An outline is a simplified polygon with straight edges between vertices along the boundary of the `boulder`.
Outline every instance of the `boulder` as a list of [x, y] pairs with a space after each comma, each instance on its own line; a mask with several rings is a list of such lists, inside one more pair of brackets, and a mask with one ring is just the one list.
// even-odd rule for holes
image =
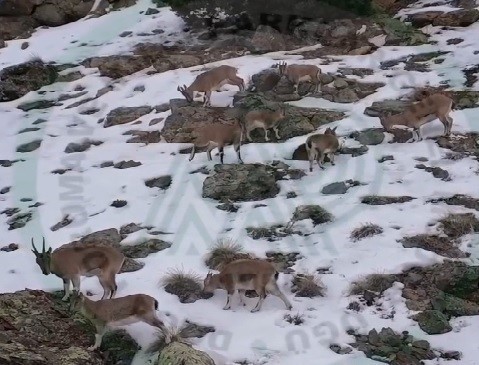
[[25, 95], [29, 92], [38, 90], [42, 87], [51, 84], [56, 81], [58, 75], [54, 67], [46, 64], [40, 60], [36, 59], [31, 61], [7, 67], [0, 71], [0, 102], [15, 100]]
[[[200, 102], [188, 103], [180, 99], [171, 99], [171, 114], [165, 119], [162, 135], [168, 143], [190, 143], [194, 141], [193, 131], [199, 126], [212, 123], [232, 124], [243, 117], [250, 109], [268, 109], [273, 110], [283, 104], [270, 101], [263, 96], [255, 93], [247, 93], [239, 95], [235, 95], [234, 108], [224, 107], [204, 108]], [[313, 132], [322, 125], [342, 119], [346, 115], [342, 112], [334, 111], [316, 108], [303, 108], [286, 105], [286, 116], [279, 124], [278, 129], [281, 141]], [[265, 142], [263, 129], [256, 129], [251, 132], [252, 142]], [[270, 141], [277, 141], [275, 133], [269, 133]], [[247, 139], [242, 143], [248, 143]]]
[[423, 27], [427, 25], [457, 27], [466, 27], [478, 21], [479, 19], [479, 10], [475, 9], [463, 9], [449, 12], [432, 11], [420, 12], [409, 15], [407, 21], [412, 23], [415, 27]]
[[120, 107], [113, 110], [109, 112], [105, 119], [103, 124], [104, 128], [112, 127], [112, 126], [124, 124], [129, 123], [135, 120], [140, 117], [149, 113], [154, 109], [149, 106], [141, 106], [139, 107]]
[[14, 16], [31, 15], [35, 7], [39, 3], [43, 0], [3, 0], [0, 4], [0, 16]]
[[271, 166], [259, 164], [225, 164], [223, 165], [215, 165], [213, 175], [209, 176], [204, 180], [202, 197], [214, 199], [223, 202], [257, 201], [275, 197], [280, 191], [275, 174], [275, 169]]
[[436, 310], [426, 310], [414, 316], [414, 319], [418, 321], [419, 327], [425, 332], [430, 335], [447, 333], [451, 331], [452, 329], [447, 317], [442, 313]]

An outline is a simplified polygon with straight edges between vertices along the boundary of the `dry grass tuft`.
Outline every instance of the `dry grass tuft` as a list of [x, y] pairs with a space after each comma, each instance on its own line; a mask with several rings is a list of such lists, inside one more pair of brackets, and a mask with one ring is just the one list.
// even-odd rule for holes
[[242, 246], [234, 240], [229, 238], [223, 238], [218, 240], [216, 244], [212, 248], [205, 261], [205, 263], [210, 269], [215, 270], [220, 270], [225, 265], [233, 261], [240, 259], [249, 259], [256, 258], [252, 254], [244, 252]]
[[177, 295], [181, 303], [191, 303], [198, 299], [205, 297], [203, 292], [202, 279], [198, 274], [190, 271], [186, 273], [183, 269], [179, 269], [172, 269], [160, 280], [160, 284], [164, 287], [165, 291], [171, 294]]
[[367, 223], [357, 228], [352, 231], [350, 235], [350, 239], [354, 242], [356, 242], [364, 238], [370, 237], [383, 233], [383, 228], [378, 225], [370, 223]]
[[479, 221], [473, 213], [461, 213], [457, 214], [450, 214], [439, 220], [439, 228], [448, 236], [452, 238], [458, 238], [464, 235], [475, 232], [479, 232]]
[[175, 286], [180, 286], [180, 285], [193, 287], [196, 285], [202, 286], [200, 284], [202, 278], [198, 274], [191, 271], [186, 272], [182, 269], [176, 268], [174, 269], [170, 269], [169, 271], [161, 281], [161, 284], [164, 286], [168, 285]]
[[307, 297], [311, 298], [319, 296], [324, 296], [325, 288], [319, 277], [315, 274], [308, 274], [298, 274], [294, 275], [292, 282], [293, 286], [291, 291], [298, 297]]
[[364, 291], [369, 291], [381, 294], [381, 293], [390, 288], [397, 279], [395, 275], [389, 274], [371, 274], [363, 277], [359, 280], [352, 283], [350, 290], [350, 295], [360, 295], [364, 293]]
[[147, 348], [145, 352], [150, 355], [156, 352], [160, 352], [169, 344], [173, 342], [179, 342], [191, 345], [189, 338], [193, 337], [189, 333], [188, 325], [184, 325], [180, 327], [170, 326], [172, 327], [166, 327], [166, 331], [157, 331], [157, 336], [155, 341]]
[[300, 325], [304, 323], [304, 315], [298, 313], [294, 315], [288, 314], [287, 314], [283, 317], [288, 323], [296, 325]]

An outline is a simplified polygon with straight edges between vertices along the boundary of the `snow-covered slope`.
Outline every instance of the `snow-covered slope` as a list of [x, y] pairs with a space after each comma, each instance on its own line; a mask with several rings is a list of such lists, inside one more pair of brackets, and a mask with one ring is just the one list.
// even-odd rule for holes
[[[163, 319], [180, 322], [186, 319], [215, 327], [217, 331], [197, 341], [198, 348], [224, 357], [228, 363], [245, 360], [258, 364], [377, 364], [361, 352], [339, 355], [328, 349], [331, 343], [346, 344], [353, 339], [345, 332], [350, 326], [362, 331], [385, 326], [428, 340], [433, 347], [457, 350], [463, 353], [460, 364], [476, 365], [479, 354], [474, 328], [479, 326], [478, 317], [463, 317], [454, 324], [457, 330], [441, 335], [427, 336], [410, 317], [399, 284], [386, 291], [382, 299], [382, 315], [372, 307], [359, 312], [347, 310], [349, 285], [360, 276], [371, 273], [396, 273], [415, 265], [428, 265], [443, 260], [441, 256], [421, 249], [405, 248], [397, 240], [405, 236], [435, 231], [428, 225], [450, 212], [471, 211], [465, 208], [425, 203], [431, 199], [460, 194], [478, 195], [479, 178], [477, 161], [468, 157], [456, 161], [443, 158], [447, 152], [430, 139], [412, 144], [383, 143], [373, 146], [362, 156], [339, 155], [335, 165], [309, 173], [307, 161], [286, 161], [291, 167], [305, 170], [308, 174], [301, 179], [280, 182], [281, 190], [277, 197], [260, 201], [265, 207], [254, 207], [258, 202], [242, 203], [239, 211], [233, 214], [217, 209], [217, 202], [201, 197], [204, 175], [190, 173], [205, 165], [211, 167], [220, 161], [207, 162], [206, 154], [199, 154], [189, 163], [187, 155], [175, 153], [185, 145], [162, 143], [145, 145], [125, 142], [132, 123], [104, 129], [97, 121], [115, 108], [123, 106], [155, 106], [181, 97], [176, 85], [189, 84], [199, 72], [200, 66], [149, 75], [143, 70], [114, 84], [114, 89], [91, 103], [69, 109], [62, 106], [25, 113], [15, 107], [36, 97], [33, 92], [18, 100], [1, 104], [0, 157], [4, 160], [25, 159], [7, 167], [0, 167], [0, 188], [11, 186], [9, 193], [0, 195], [0, 210], [15, 207], [27, 212], [29, 205], [40, 201], [43, 205], [33, 209], [33, 219], [22, 229], [9, 230], [6, 215], [0, 215], [1, 246], [15, 241], [21, 248], [11, 253], [0, 253], [0, 293], [25, 289], [61, 290], [62, 284], [59, 278], [42, 276], [30, 250], [31, 236], [38, 242], [42, 235], [53, 249], [91, 232], [135, 222], [169, 234], [154, 236], [142, 230], [129, 235], [122, 243], [136, 242], [145, 237], [161, 238], [174, 244], [171, 248], [141, 259], [147, 265], [139, 271], [122, 274], [118, 277], [119, 296], [145, 292], [158, 299]], [[299, 273], [329, 267], [329, 273], [320, 275], [327, 289], [326, 297], [296, 298], [291, 292], [291, 275], [280, 274], [280, 287], [293, 302], [293, 313], [304, 314], [305, 323], [298, 327], [283, 320], [286, 311], [278, 298], [268, 296], [260, 313], [248, 312], [257, 299], [248, 299], [248, 308], [236, 306], [230, 311], [222, 311], [227, 293], [218, 290], [213, 298], [184, 305], [157, 284], [168, 270], [181, 267], [204, 275], [208, 272], [202, 257], [219, 237], [231, 237], [241, 243], [245, 250], [263, 256], [266, 251], [299, 252], [304, 256], [292, 268]], [[323, 72], [334, 72], [340, 67], [364, 67], [376, 70], [363, 81], [383, 81], [387, 86], [354, 104], [338, 104], [315, 98], [305, 98], [291, 105], [347, 111], [347, 118], [331, 124], [350, 146], [357, 142], [346, 137], [353, 131], [380, 126], [379, 119], [363, 115], [364, 109], [375, 101], [398, 98], [410, 90], [401, 87], [438, 86], [446, 80], [453, 89], [462, 89], [465, 80], [461, 70], [477, 63], [479, 22], [468, 27], [441, 31], [438, 26], [428, 29], [438, 44], [415, 47], [382, 47], [370, 55], [333, 57], [333, 62], [322, 66]], [[0, 68], [29, 60], [33, 54], [48, 62], [75, 63], [89, 57], [127, 53], [139, 41], [160, 42], [184, 38], [182, 21], [166, 7], [153, 17], [139, 13], [152, 5], [149, 0], [139, 0], [135, 6], [94, 19], [81, 20], [61, 27], [37, 30], [29, 40], [28, 50], [21, 50], [22, 40], [8, 41], [5, 49], [0, 50]], [[290, 236], [274, 243], [247, 237], [245, 227], [287, 223], [297, 205], [317, 203], [332, 213], [336, 219], [327, 225], [314, 227], [305, 220], [296, 227], [313, 233], [306, 237]], [[280, 144], [248, 144], [241, 149], [244, 163], [266, 163], [287, 158], [307, 137], [302, 135]], [[450, 51], [441, 65], [432, 63], [430, 72], [404, 71], [401, 66], [387, 70], [379, 69], [380, 62], [411, 54], [436, 51]], [[281, 59], [322, 64], [322, 59], [302, 61], [299, 57], [276, 52], [257, 56], [249, 55], [228, 60], [245, 80]], [[109, 83], [109, 79], [92, 72], [77, 81], [50, 85], [41, 89], [52, 99], [81, 85], [92, 96]], [[479, 130], [478, 107], [453, 112], [453, 134]], [[417, 199], [400, 205], [368, 206], [360, 203], [360, 196], [373, 195], [411, 196]], [[355, 243], [349, 237], [352, 230], [368, 221], [384, 228], [382, 234]], [[326, 184], [349, 179], [360, 181], [365, 185], [352, 188], [344, 195], [324, 195], [319, 192]], [[443, 181], [416, 167], [418, 157], [428, 158], [427, 164], [449, 170], [452, 181]], [[148, 345], [154, 330], [145, 324], [134, 324], [127, 329], [141, 345]], [[159, 192], [144, 185], [145, 179], [171, 174], [173, 183], [167, 190]], [[84, 152], [65, 155], [65, 147], [71, 142], [79, 142], [85, 138], [103, 141]], [[151, 131], [161, 129], [164, 123], [148, 126], [151, 119], [169, 116], [170, 111], [158, 113], [153, 112], [141, 118], [138, 128]], [[139, 160], [141, 166], [129, 169], [98, 168], [103, 161]], [[237, 88], [227, 87], [228, 91], [212, 95], [213, 106], [229, 106]], [[94, 300], [102, 297], [97, 278], [82, 278], [82, 290], [94, 293]], [[42, 138], [42, 147], [32, 153], [16, 153], [17, 145]], [[425, 138], [441, 135], [444, 127], [436, 120], [422, 129]], [[468, 263], [478, 263], [477, 248], [469, 247], [475, 236], [466, 236], [461, 248], [472, 253]], [[67, 214], [75, 218], [73, 223], [56, 231], [49, 230]], [[232, 146], [225, 150], [225, 163], [236, 162]], [[128, 205], [120, 209], [109, 206], [116, 199], [126, 200]], [[165, 33], [146, 36], [134, 36], [158, 28], [164, 29]], [[100, 110], [90, 116], [77, 113], [93, 107]], [[67, 168], [73, 164], [73, 170], [60, 175], [50, 171]], [[458, 45], [447, 45], [449, 38], [465, 39]], [[377, 160], [388, 154], [395, 159], [381, 164]], [[20, 130], [33, 126], [41, 129], [19, 134]], [[119, 37], [124, 30], [133, 32], [133, 37]], [[285, 199], [288, 191], [295, 191], [298, 197]], [[47, 119], [47, 123], [32, 125], [38, 118]], [[137, 85], [144, 85], [145, 92], [134, 92]], [[439, 364], [447, 360], [435, 360], [424, 363]], [[423, 3], [432, 11], [436, 6]], [[383, 315], [395, 311], [394, 317]], [[477, 82], [471, 90], [479, 90]], [[447, 5], [438, 5], [442, 12]]]

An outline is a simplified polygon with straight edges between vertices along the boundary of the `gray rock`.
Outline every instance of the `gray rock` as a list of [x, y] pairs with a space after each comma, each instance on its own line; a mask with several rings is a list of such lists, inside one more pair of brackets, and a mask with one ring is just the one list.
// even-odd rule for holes
[[277, 70], [271, 69], [261, 71], [260, 73], [252, 75], [252, 82], [254, 87], [254, 91], [261, 92], [273, 90], [273, 88], [277, 85], [281, 78]]
[[321, 193], [326, 195], [341, 194], [345, 194], [348, 190], [349, 188], [353, 186], [357, 186], [360, 184], [358, 181], [349, 180], [345, 181], [332, 183], [327, 185], [322, 188]]
[[69, 143], [66, 147], [64, 152], [67, 153], [83, 152], [88, 150], [92, 146], [98, 146], [102, 144], [104, 142], [100, 141], [92, 140], [87, 139], [79, 143]]
[[292, 223], [303, 220], [307, 219], [311, 219], [314, 225], [324, 224], [333, 220], [334, 219], [333, 215], [319, 205], [301, 205], [296, 208], [290, 221]]
[[381, 129], [372, 128], [371, 129], [367, 129], [359, 132], [355, 132], [351, 134], [352, 139], [353, 138], [360, 143], [364, 145], [376, 145], [381, 144], [384, 140], [385, 136]]
[[121, 169], [126, 169], [135, 167], [143, 165], [141, 163], [141, 162], [130, 160], [128, 161], [121, 161], [115, 164], [114, 163], [114, 168]]
[[420, 328], [425, 332], [430, 335], [439, 334], [450, 332], [452, 328], [446, 316], [442, 313], [436, 310], [426, 310], [414, 316], [414, 317], [418, 322]]
[[34, 60], [28, 62], [4, 68], [0, 71], [0, 102], [15, 100], [25, 95], [29, 92], [38, 90], [42, 87], [51, 84], [56, 81], [58, 75], [54, 67], [46, 64], [40, 60]]
[[16, 151], [21, 153], [25, 153], [32, 152], [36, 150], [41, 146], [42, 140], [34, 140], [34, 141], [24, 144], [21, 145], [17, 147]]
[[276, 182], [278, 178], [275, 175], [275, 169], [270, 166], [259, 164], [225, 164], [223, 165], [215, 165], [214, 170], [214, 174], [206, 178], [203, 183], [203, 192], [202, 197], [218, 200], [222, 202], [241, 201], [256, 201], [274, 197], [279, 193], [280, 189]]
[[260, 53], [276, 51], [286, 50], [286, 44], [283, 36], [280, 32], [273, 28], [267, 25], [259, 25], [257, 28], [251, 41], [254, 47], [254, 51]]
[[118, 125], [129, 123], [139, 118], [140, 117], [149, 113], [154, 109], [149, 106], [143, 106], [141, 107], [120, 107], [113, 110], [106, 116], [103, 126], [106, 128], [113, 126]]
[[12, 230], [22, 228], [32, 219], [32, 215], [31, 211], [26, 213], [19, 213], [11, 217], [6, 221], [9, 226], [8, 230]]
[[142, 243], [136, 244], [134, 245], [122, 246], [122, 252], [127, 256], [131, 258], [145, 258], [150, 254], [159, 252], [170, 247], [171, 247], [171, 243], [160, 240], [155, 238], [156, 239], [150, 239]]
[[166, 176], [162, 176], [155, 178], [150, 179], [146, 181], [145, 180], [145, 185], [150, 188], [155, 188], [155, 187], [160, 189], [165, 190], [171, 185], [172, 181], [172, 180], [171, 176], [167, 175]]
[[51, 231], [56, 231], [62, 228], [67, 226], [73, 222], [73, 221], [67, 214], [62, 220], [51, 227]]
[[378, 117], [381, 115], [385, 115], [389, 113], [395, 114], [403, 112], [412, 102], [401, 100], [385, 100], [378, 102], [373, 102], [371, 106], [365, 109], [364, 114], [373, 117]]

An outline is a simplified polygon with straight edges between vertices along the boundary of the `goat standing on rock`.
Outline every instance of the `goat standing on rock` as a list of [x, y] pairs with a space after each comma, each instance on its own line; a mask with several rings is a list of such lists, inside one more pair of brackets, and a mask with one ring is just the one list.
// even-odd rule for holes
[[315, 92], [319, 92], [321, 69], [314, 65], [309, 65], [295, 64], [287, 65], [284, 61], [278, 64], [280, 76], [286, 76], [287, 79], [294, 84], [294, 93], [298, 94], [299, 83], [303, 81], [307, 81], [312, 82], [315, 86]]
[[211, 106], [210, 100], [212, 91], [219, 91], [221, 87], [227, 84], [238, 86], [240, 91], [245, 90], [244, 80], [237, 75], [238, 69], [228, 65], [221, 65], [205, 72], [197, 76], [193, 83], [187, 88], [185, 84], [183, 87], [178, 86], [177, 90], [181, 92], [189, 103], [193, 102], [195, 92], [204, 92], [204, 102], [203, 106]]
[[193, 133], [196, 137], [190, 154], [189, 161], [193, 159], [196, 153], [196, 148], [200, 148], [207, 147], [207, 156], [209, 161], [212, 161], [211, 151], [217, 147], [219, 151], [221, 164], [223, 164], [224, 152], [224, 146], [233, 144], [237, 155], [239, 163], [243, 164], [244, 163], [241, 157], [240, 149], [243, 140], [244, 126], [238, 120], [234, 124], [225, 124], [213, 123], [204, 125], [195, 130]]
[[70, 311], [79, 311], [96, 326], [95, 344], [87, 349], [92, 351], [98, 348], [101, 344], [103, 336], [109, 326], [119, 326], [131, 324], [139, 322], [144, 322], [163, 331], [166, 329], [163, 322], [157, 317], [156, 312], [158, 308], [158, 301], [149, 295], [143, 294], [137, 294], [111, 299], [107, 299], [96, 301], [91, 300], [78, 291], [74, 291], [72, 297], [70, 304]]
[[401, 125], [412, 128], [415, 133], [416, 133], [418, 141], [422, 140], [420, 133], [420, 127], [423, 125], [433, 121], [438, 118], [444, 126], [444, 136], [448, 136], [450, 135], [453, 122], [453, 118], [449, 115], [455, 105], [453, 100], [447, 96], [440, 93], [436, 93], [428, 96], [420, 101], [412, 104], [407, 110], [401, 113], [393, 115], [379, 116], [381, 124], [388, 133], [394, 125]]
[[110, 295], [110, 299], [116, 294], [117, 288], [115, 277], [121, 269], [125, 260], [125, 256], [117, 249], [113, 247], [89, 245], [81, 246], [62, 246], [52, 251], [51, 246], [47, 251], [45, 248], [45, 238], [43, 238], [43, 248], [41, 254], [36, 248], [32, 239], [32, 251], [36, 257], [36, 261], [45, 276], [51, 273], [63, 279], [65, 296], [61, 299], [65, 301], [69, 298], [70, 292], [70, 282], [72, 282], [74, 290], [80, 291], [80, 280], [81, 276], [97, 276], [104, 290], [103, 299]]
[[268, 134], [268, 129], [273, 129], [278, 140], [280, 139], [278, 132], [278, 125], [281, 120], [285, 117], [285, 110], [283, 106], [274, 111], [264, 110], [254, 110], [250, 111], [245, 115], [244, 120], [245, 128], [247, 137], [250, 142], [252, 141], [250, 134], [251, 131], [258, 128], [263, 128], [265, 135], [265, 141], [269, 141]]

